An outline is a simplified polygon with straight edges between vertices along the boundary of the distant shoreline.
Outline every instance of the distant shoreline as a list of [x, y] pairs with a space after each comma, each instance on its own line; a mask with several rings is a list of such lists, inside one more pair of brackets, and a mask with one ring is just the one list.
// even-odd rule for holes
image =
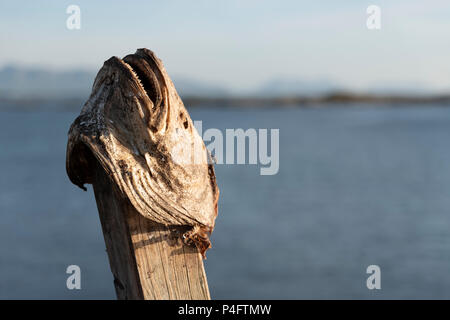
[[[182, 97], [184, 104], [189, 107], [249, 108], [278, 108], [288, 107], [293, 108], [300, 107], [318, 107], [322, 106], [327, 107], [347, 105], [377, 105], [390, 106], [421, 105], [429, 105], [450, 106], [450, 94], [446, 95], [413, 96], [409, 95], [370, 95], [346, 93], [331, 93], [325, 95], [312, 97], [308, 96], [257, 97], [218, 97], [192, 96]], [[78, 97], [62, 98], [24, 97], [18, 98], [0, 97], [0, 110], [25, 110], [29, 111], [46, 109], [68, 111], [75, 111], [80, 110], [87, 98], [87, 96], [83, 98]]]
[[356, 104], [384, 105], [427, 104], [450, 105], [450, 95], [418, 96], [396, 95], [364, 95], [341, 93], [333, 93], [325, 95], [313, 97], [297, 96], [269, 97], [189, 97], [183, 98], [184, 103], [189, 106], [208, 105], [215, 105], [244, 108], [247, 107], [261, 107], [265, 106], [270, 107], [278, 106], [281, 107], [312, 107], [322, 105], [340, 105], [345, 104], [349, 105]]

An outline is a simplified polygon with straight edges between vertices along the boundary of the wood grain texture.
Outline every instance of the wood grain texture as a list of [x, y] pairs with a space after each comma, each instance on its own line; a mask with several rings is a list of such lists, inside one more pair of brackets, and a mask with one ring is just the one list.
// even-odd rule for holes
[[112, 273], [113, 273], [116, 293], [118, 299], [139, 299], [154, 300], [169, 299], [173, 300], [184, 299], [192, 299], [201, 300], [210, 299], [209, 291], [201, 254], [195, 245], [187, 245], [181, 240], [181, 236], [186, 232], [187, 227], [175, 226], [171, 227], [155, 223], [139, 214], [127, 198], [122, 197], [101, 166], [97, 164], [93, 185]]

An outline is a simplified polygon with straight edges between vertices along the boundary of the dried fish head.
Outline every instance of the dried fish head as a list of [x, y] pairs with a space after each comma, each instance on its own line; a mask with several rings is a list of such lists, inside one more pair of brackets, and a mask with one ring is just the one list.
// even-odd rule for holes
[[210, 155], [196, 129], [161, 61], [149, 49], [138, 49], [135, 54], [128, 55], [123, 59], [113, 57], [106, 61], [95, 79], [91, 95], [83, 107], [80, 115], [70, 127], [66, 161], [67, 174], [73, 183], [83, 188], [85, 183], [93, 183], [92, 161], [98, 161], [124, 197], [128, 198], [138, 212], [154, 222], [166, 225], [187, 226], [192, 227], [185, 235], [186, 241], [193, 241], [200, 249], [203, 254], [210, 246], [208, 235], [212, 232], [217, 214], [217, 205], [219, 192]]

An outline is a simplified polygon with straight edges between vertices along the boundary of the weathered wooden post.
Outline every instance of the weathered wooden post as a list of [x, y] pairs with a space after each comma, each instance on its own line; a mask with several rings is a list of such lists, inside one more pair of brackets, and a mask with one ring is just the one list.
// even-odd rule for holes
[[211, 159], [186, 110], [160, 60], [148, 49], [139, 49], [136, 53], [121, 59], [114, 57], [106, 61], [95, 79], [91, 95], [81, 112], [70, 128], [66, 161], [67, 173], [72, 182], [84, 189], [86, 183], [93, 185], [112, 273], [118, 299], [211, 299], [203, 266], [202, 257], [210, 246], [209, 235], [212, 231], [217, 213], [218, 190]]

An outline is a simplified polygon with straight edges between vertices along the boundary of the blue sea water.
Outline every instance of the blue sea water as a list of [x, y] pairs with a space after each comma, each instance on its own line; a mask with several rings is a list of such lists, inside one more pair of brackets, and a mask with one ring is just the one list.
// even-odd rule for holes
[[[190, 110], [192, 120], [203, 120], [203, 128], [280, 128], [280, 167], [277, 175], [261, 176], [256, 165], [216, 165], [216, 174], [221, 193], [216, 228], [212, 236], [213, 248], [208, 251], [205, 263], [212, 298], [274, 299], [331, 298], [389, 299], [450, 298], [450, 109], [443, 107], [342, 107], [299, 109], [232, 109], [206, 108]], [[114, 289], [92, 188], [85, 192], [71, 184], [65, 174], [65, 152], [68, 128], [77, 115], [73, 112], [23, 111], [0, 111], [0, 299], [115, 299]], [[65, 268], [72, 264], [80, 265], [82, 274], [81, 290], [67, 290]], [[368, 290], [366, 286], [366, 267], [377, 264], [381, 269], [381, 290]]]

